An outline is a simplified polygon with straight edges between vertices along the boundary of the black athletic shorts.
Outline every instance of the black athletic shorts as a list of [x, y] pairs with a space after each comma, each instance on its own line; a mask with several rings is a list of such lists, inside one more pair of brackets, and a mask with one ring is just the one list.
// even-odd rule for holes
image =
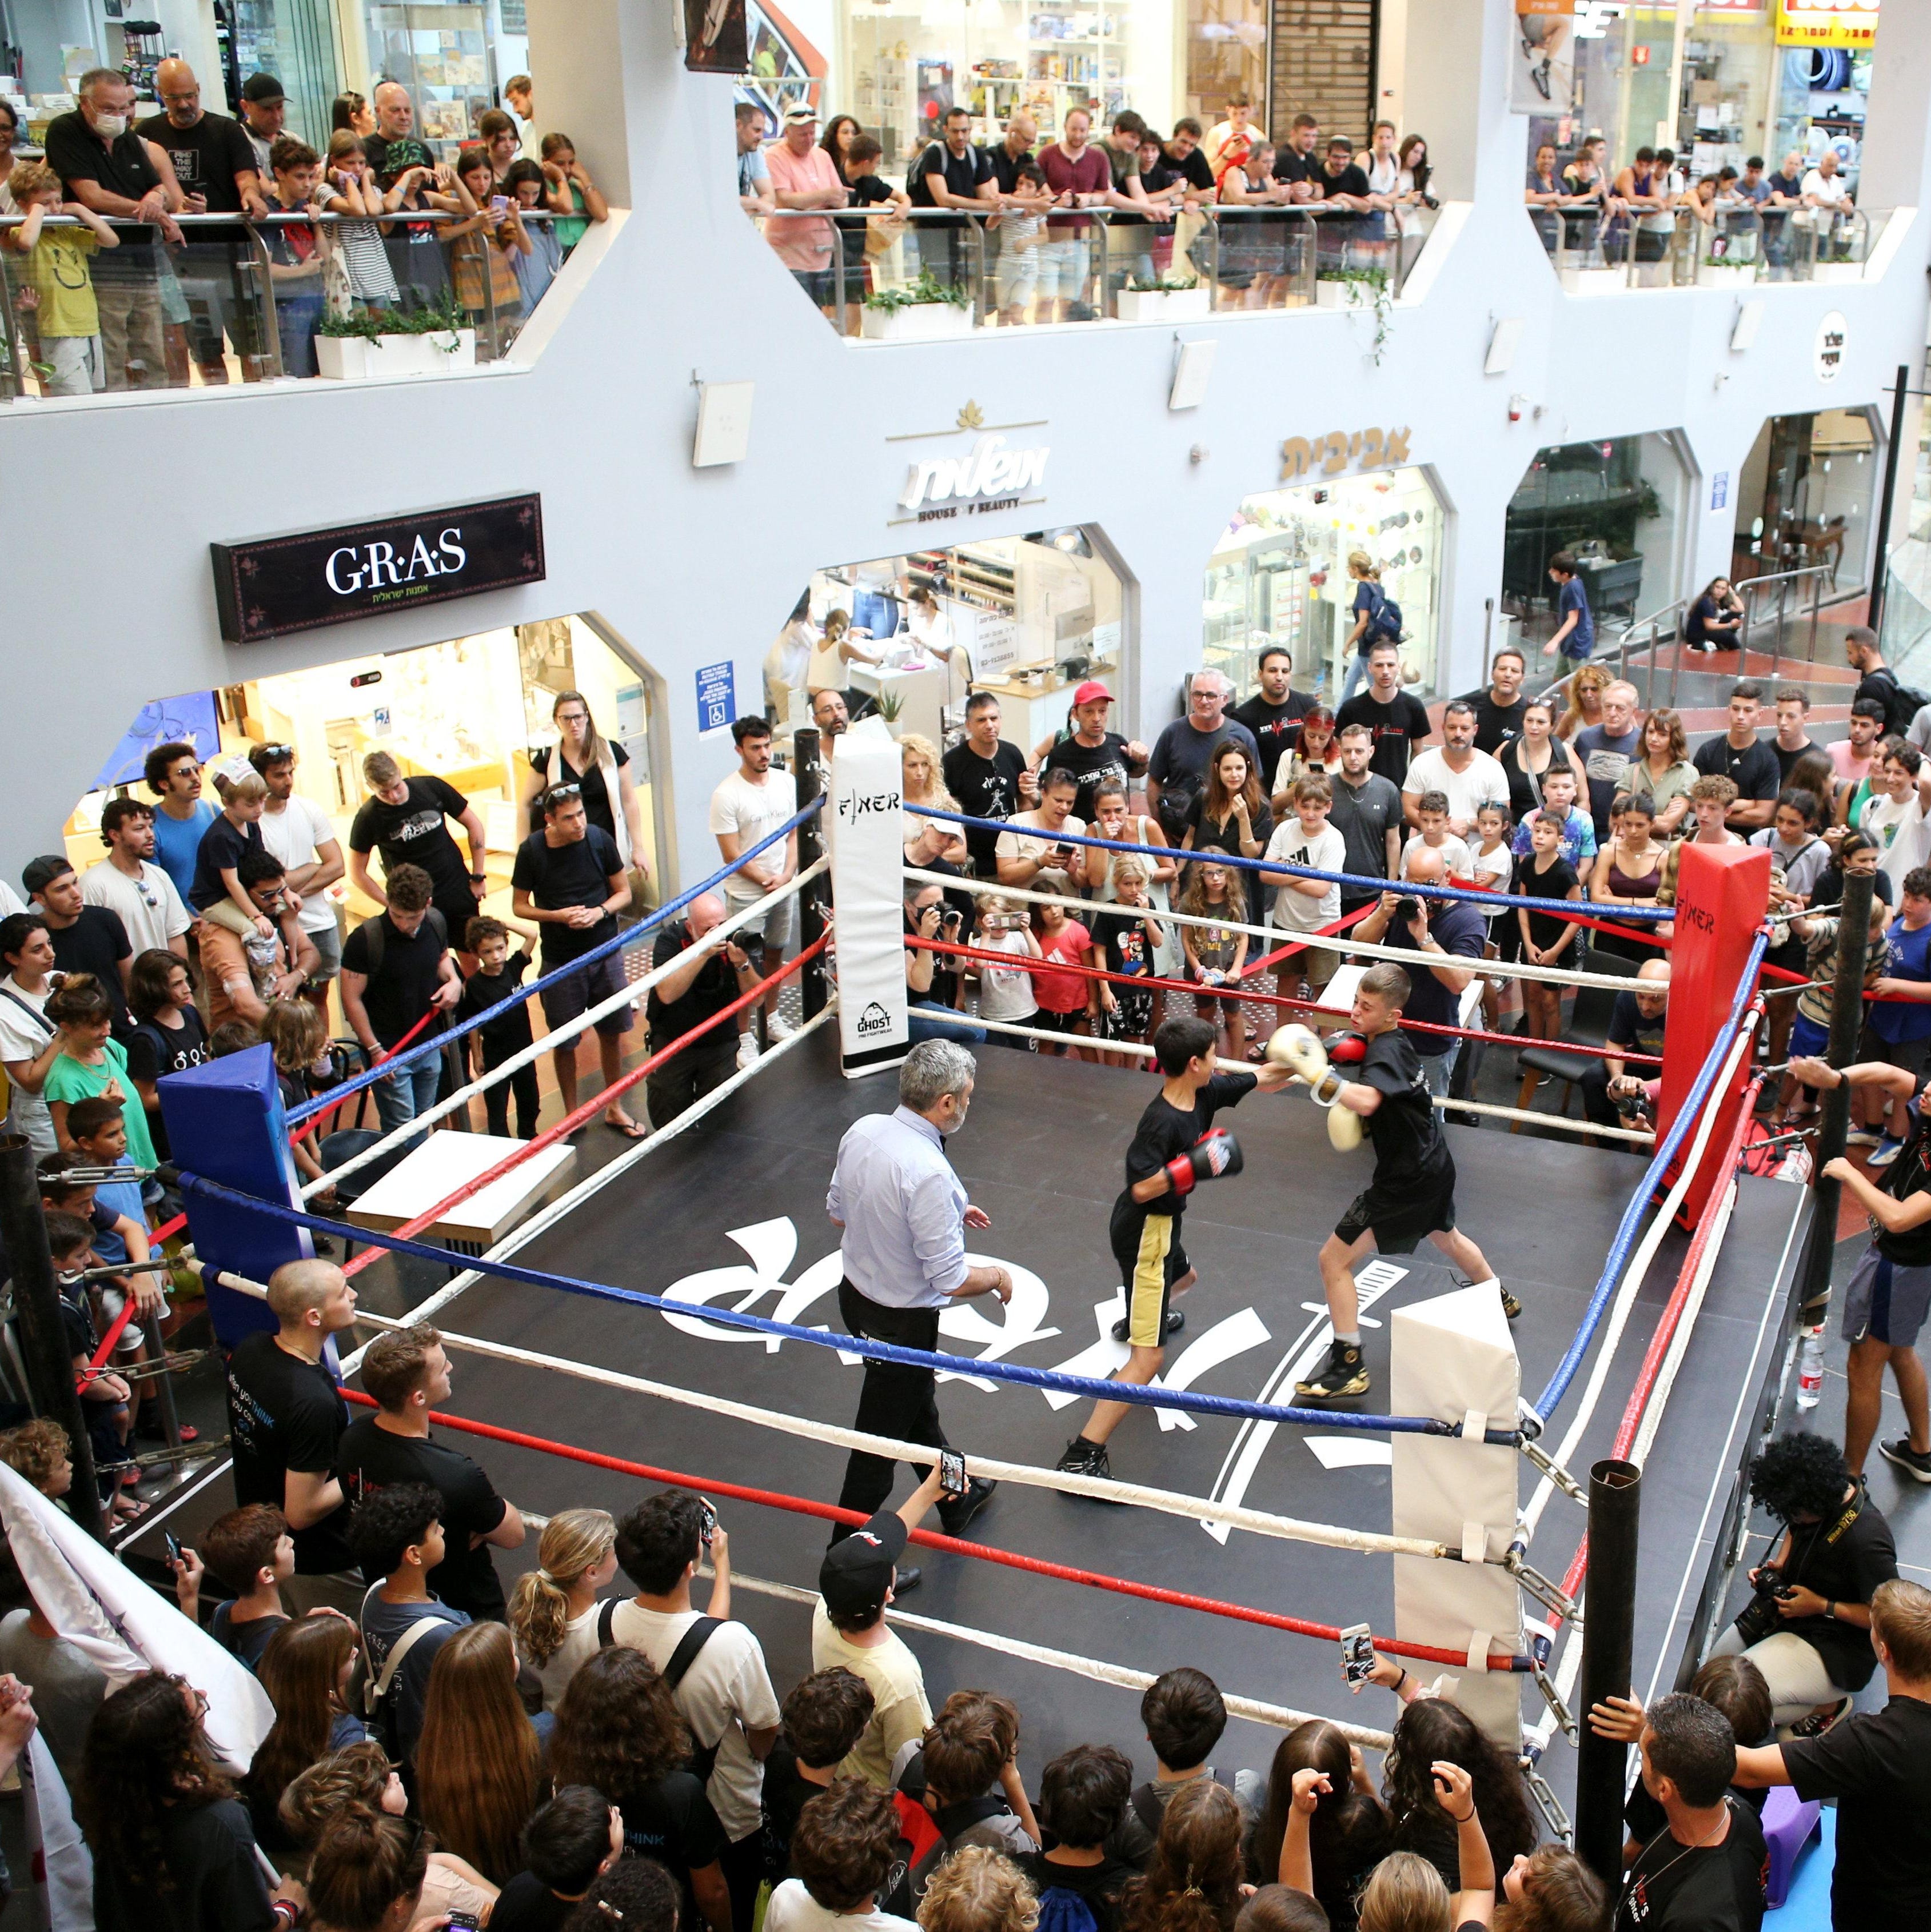
[[1129, 1202], [1116, 1202], [1110, 1223], [1110, 1239], [1125, 1292], [1128, 1339], [1132, 1346], [1155, 1348], [1161, 1346], [1164, 1322], [1173, 1284], [1188, 1272], [1190, 1264], [1179, 1239], [1179, 1218], [1169, 1214], [1151, 1213]]
[[1452, 1231], [1456, 1226], [1452, 1175], [1444, 1186], [1417, 1189], [1371, 1186], [1357, 1196], [1333, 1231], [1338, 1238], [1350, 1245], [1371, 1231], [1378, 1252], [1386, 1255], [1412, 1253], [1422, 1239], [1433, 1232]]

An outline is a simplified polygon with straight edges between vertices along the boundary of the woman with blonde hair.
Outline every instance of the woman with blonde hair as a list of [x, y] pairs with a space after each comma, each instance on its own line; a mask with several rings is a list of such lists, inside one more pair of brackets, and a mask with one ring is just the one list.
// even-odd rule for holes
[[516, 1694], [517, 1662], [511, 1633], [502, 1624], [482, 1622], [459, 1629], [441, 1646], [431, 1666], [415, 1762], [418, 1804], [423, 1822], [446, 1846], [499, 1886], [521, 1870], [520, 1835], [538, 1800], [541, 1752], [537, 1733]]
[[[615, 843], [625, 869], [635, 868], [647, 878], [641, 804], [629, 768], [629, 755], [622, 746], [611, 743], [595, 725], [587, 699], [573, 688], [556, 695], [551, 714], [560, 734], [554, 747], [536, 747], [527, 753], [530, 772], [521, 799], [531, 833], [543, 831], [545, 820], [536, 802], [553, 786], [576, 784], [589, 824], [602, 830]], [[456, 946], [463, 935], [452, 928], [451, 944]]]
[[930, 1878], [917, 1911], [917, 1922], [924, 1932], [1035, 1932], [1041, 1910], [1033, 1888], [1017, 1865], [990, 1846], [964, 1846], [950, 1855]]
[[1242, 1902], [1242, 1844], [1246, 1814], [1230, 1790], [1203, 1778], [1179, 1787], [1164, 1813], [1155, 1850], [1142, 1876], [1127, 1887], [1120, 1903], [1122, 1932], [1231, 1932]]
[[1566, 680], [1567, 706], [1554, 728], [1557, 736], [1566, 742], [1572, 740], [1576, 732], [1585, 727], [1598, 725], [1602, 722], [1602, 694], [1615, 681], [1611, 672], [1601, 664], [1586, 662], [1578, 666]]
[[[307, 1076], [328, 1046], [327, 1022], [320, 1009], [299, 998], [269, 1000], [259, 1026], [262, 1040], [271, 1047], [284, 1110], [302, 1105], [311, 1097]], [[318, 1180], [324, 1172], [311, 1139], [291, 1138], [291, 1150], [299, 1170], [306, 1180]]]
[[578, 1508], [551, 1516], [541, 1534], [539, 1567], [517, 1580], [506, 1613], [518, 1655], [542, 1683], [544, 1710], [554, 1712], [576, 1668], [600, 1646], [599, 1594], [613, 1582], [617, 1571], [614, 1520], [608, 1511]]
[[967, 844], [961, 827], [950, 822], [932, 818], [916, 808], [921, 806], [956, 813], [960, 808], [944, 785], [939, 751], [929, 739], [920, 734], [908, 732], [900, 735], [902, 779], [903, 847], [905, 864], [921, 868], [962, 871], [967, 856]]
[[1375, 621], [1385, 598], [1380, 582], [1380, 568], [1367, 552], [1357, 549], [1349, 553], [1346, 568], [1356, 586], [1350, 607], [1354, 620], [1344, 649], [1351, 655], [1339, 702], [1344, 705], [1368, 679], [1369, 652], [1380, 635]]

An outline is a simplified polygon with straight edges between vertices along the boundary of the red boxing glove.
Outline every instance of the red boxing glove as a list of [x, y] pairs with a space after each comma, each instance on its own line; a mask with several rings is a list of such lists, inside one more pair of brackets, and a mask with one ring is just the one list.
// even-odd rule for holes
[[1244, 1165], [1244, 1157], [1237, 1141], [1225, 1129], [1210, 1129], [1188, 1152], [1166, 1164], [1164, 1170], [1175, 1195], [1183, 1197], [1200, 1182], [1239, 1174]]
[[1365, 1059], [1368, 1044], [1367, 1040], [1358, 1033], [1347, 1031], [1334, 1036], [1325, 1042], [1330, 1065], [1359, 1064]]

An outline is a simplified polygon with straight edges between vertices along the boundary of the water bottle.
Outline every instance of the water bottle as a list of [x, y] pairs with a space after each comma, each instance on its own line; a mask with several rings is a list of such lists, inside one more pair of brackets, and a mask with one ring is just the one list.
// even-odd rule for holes
[[1804, 1328], [1800, 1352], [1797, 1404], [1800, 1411], [1808, 1411], [1818, 1406], [1821, 1396], [1824, 1371], [1822, 1342], [1823, 1325], [1820, 1324]]

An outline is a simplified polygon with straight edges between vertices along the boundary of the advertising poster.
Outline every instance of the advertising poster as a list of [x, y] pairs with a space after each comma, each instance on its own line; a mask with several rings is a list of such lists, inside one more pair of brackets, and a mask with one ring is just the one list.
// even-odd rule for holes
[[686, 69], [695, 72], [740, 75], [749, 71], [746, 0], [683, 0], [685, 28], [684, 56]]
[[1516, 30], [1511, 58], [1509, 104], [1512, 112], [1545, 115], [1567, 111], [1572, 98], [1574, 74], [1573, 32], [1574, 0], [1516, 0]]

